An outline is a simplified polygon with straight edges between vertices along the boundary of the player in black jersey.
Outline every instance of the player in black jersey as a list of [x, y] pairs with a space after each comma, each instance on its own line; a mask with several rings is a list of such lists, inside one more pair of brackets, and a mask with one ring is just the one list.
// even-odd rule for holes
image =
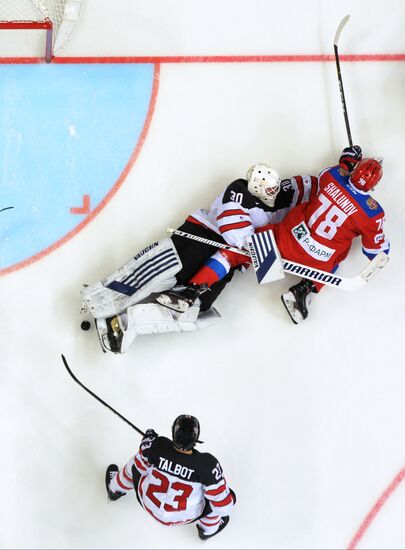
[[228, 487], [218, 460], [210, 453], [201, 453], [195, 449], [200, 433], [199, 421], [191, 415], [179, 415], [172, 425], [172, 440], [158, 435], [152, 430], [148, 430], [142, 440], [139, 450], [121, 470], [114, 463], [108, 467], [106, 473], [106, 486], [109, 499], [114, 502], [135, 488], [137, 498], [142, 507], [160, 523], [169, 526], [180, 525], [196, 522], [199, 537], [204, 540], [218, 534], [229, 522], [229, 515], [236, 501], [235, 493]]

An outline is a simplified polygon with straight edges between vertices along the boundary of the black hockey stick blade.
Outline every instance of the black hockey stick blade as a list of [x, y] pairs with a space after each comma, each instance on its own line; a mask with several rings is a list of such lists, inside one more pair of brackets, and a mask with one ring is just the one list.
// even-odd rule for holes
[[73, 379], [77, 383], [87, 392], [91, 395], [120, 418], [130, 426], [141, 435], [144, 436], [144, 432], [142, 431], [113, 408], [84, 385], [74, 374], [70, 368], [65, 356], [61, 353], [61, 357], [64, 365], [69, 374]]
[[7, 210], [15, 208], [12, 206], [8, 206], [10, 207], [7, 207], [0, 209], [0, 212], [6, 211]]

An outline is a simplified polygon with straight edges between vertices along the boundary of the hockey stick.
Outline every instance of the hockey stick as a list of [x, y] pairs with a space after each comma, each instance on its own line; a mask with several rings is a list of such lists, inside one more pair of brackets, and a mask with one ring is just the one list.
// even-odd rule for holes
[[349, 19], [351, 15], [348, 15], [343, 18], [338, 27], [335, 35], [334, 42], [334, 49], [336, 65], [339, 85], [340, 95], [342, 104], [345, 123], [346, 127], [347, 135], [350, 147], [354, 146], [353, 145], [347, 110], [345, 97], [339, 59], [338, 48], [338, 42], [342, 31]]
[[66, 369], [75, 382], [77, 383], [86, 391], [106, 407], [109, 409], [120, 418], [130, 426], [141, 435], [144, 436], [145, 434], [138, 428], [113, 408], [100, 398], [83, 384], [78, 380], [71, 370], [65, 357], [62, 353], [61, 356], [62, 360]]
[[[96, 399], [120, 418], [141, 435], [143, 436], [146, 434], [129, 421], [122, 415], [100, 398], [93, 392], [87, 388], [84, 384], [79, 381], [77, 377], [73, 374], [65, 357], [62, 353], [61, 356], [64, 365], [69, 374], [73, 379], [77, 383], [86, 391]], [[197, 443], [201, 444], [205, 442], [200, 440], [197, 440]]]
[[[379, 252], [359, 274], [351, 278], [337, 276], [329, 272], [327, 272], [281, 258], [284, 271], [299, 276], [330, 286], [344, 290], [351, 291], [357, 290], [361, 288], [381, 269], [386, 265], [389, 259], [388, 255], [383, 252]], [[200, 237], [179, 230], [168, 228], [167, 232], [204, 243], [219, 248], [232, 251], [247, 256], [251, 255], [247, 252], [237, 248]]]
[[0, 209], [0, 213], [1, 212], [5, 211], [9, 209], [13, 209], [14, 207], [12, 206], [8, 206], [10, 207], [7, 207]]
[[170, 233], [187, 238], [206, 244], [226, 250], [227, 250], [243, 255], [250, 257], [250, 253], [248, 251], [237, 248], [223, 243], [219, 243], [215, 241], [184, 232], [180, 230], [171, 228], [167, 228], [166, 232]]

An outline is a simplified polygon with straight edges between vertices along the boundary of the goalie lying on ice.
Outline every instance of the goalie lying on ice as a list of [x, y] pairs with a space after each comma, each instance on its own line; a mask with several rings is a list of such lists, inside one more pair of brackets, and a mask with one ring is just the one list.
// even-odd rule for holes
[[[124, 353], [138, 334], [191, 331], [209, 325], [221, 318], [212, 305], [237, 270], [243, 270], [251, 261], [244, 255], [219, 249], [209, 244], [174, 235], [149, 245], [113, 274], [83, 290], [83, 310], [89, 312], [94, 317], [103, 350], [118, 353]], [[256, 164], [249, 169], [245, 179], [236, 179], [215, 199], [209, 210], [199, 209], [189, 216], [179, 230], [208, 240], [241, 248], [256, 229], [266, 224], [279, 222], [293, 206], [309, 200], [317, 192], [317, 178], [309, 176], [299, 177], [281, 181], [277, 173], [266, 164]], [[178, 299], [175, 294], [185, 286], [185, 290]], [[174, 293], [165, 293], [174, 288]]]

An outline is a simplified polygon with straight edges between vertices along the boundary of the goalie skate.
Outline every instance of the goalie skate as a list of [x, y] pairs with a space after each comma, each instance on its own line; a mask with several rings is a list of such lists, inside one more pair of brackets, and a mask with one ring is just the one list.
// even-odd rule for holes
[[107, 351], [119, 354], [123, 335], [123, 332], [120, 325], [119, 320], [117, 316], [111, 318], [105, 319], [103, 318], [95, 319], [95, 323], [99, 340], [103, 351], [105, 354]]

